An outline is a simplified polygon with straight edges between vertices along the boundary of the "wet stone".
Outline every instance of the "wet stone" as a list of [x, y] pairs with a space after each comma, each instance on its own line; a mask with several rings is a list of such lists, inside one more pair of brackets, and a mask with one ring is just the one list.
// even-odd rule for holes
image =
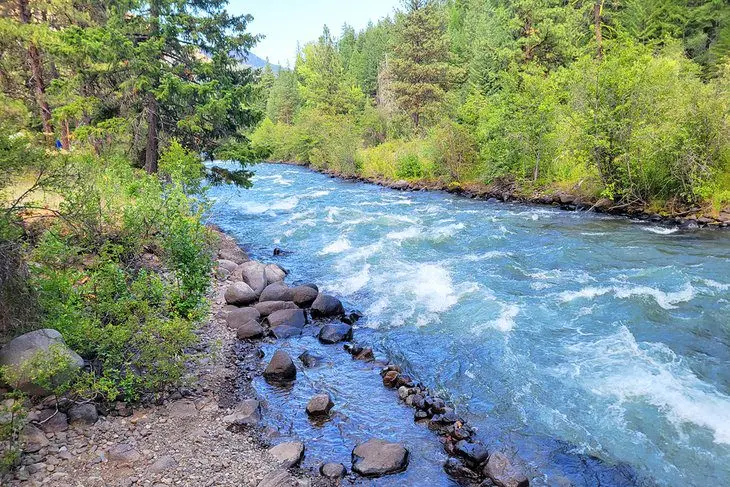
[[320, 467], [320, 472], [322, 476], [331, 479], [336, 479], [343, 478], [347, 473], [346, 467], [340, 463], [326, 463]]

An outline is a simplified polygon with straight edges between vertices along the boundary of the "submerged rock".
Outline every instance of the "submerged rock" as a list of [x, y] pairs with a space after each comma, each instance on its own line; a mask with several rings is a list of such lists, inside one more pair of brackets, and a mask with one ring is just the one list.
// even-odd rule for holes
[[317, 366], [321, 363], [322, 358], [314, 355], [307, 351], [305, 351], [298, 357], [305, 367], [309, 368], [313, 368]]
[[343, 323], [338, 323], [336, 324], [328, 324], [323, 326], [318, 336], [320, 341], [326, 344], [332, 344], [344, 341], [352, 340], [353, 330], [351, 326]]
[[331, 479], [339, 479], [344, 477], [347, 473], [346, 467], [340, 463], [326, 463], [320, 467], [320, 473], [323, 477]]
[[353, 471], [365, 477], [375, 477], [402, 472], [407, 469], [409, 458], [409, 453], [405, 446], [399, 443], [394, 443], [379, 439], [370, 439], [364, 443], [357, 445], [352, 452]]
[[319, 394], [311, 398], [306, 407], [306, 411], [309, 416], [323, 416], [328, 415], [334, 404], [329, 394], [325, 393]]
[[302, 460], [304, 456], [305, 450], [304, 444], [300, 442], [287, 442], [274, 446], [267, 451], [285, 468], [290, 468], [298, 465]]
[[83, 359], [66, 345], [64, 339], [58, 331], [51, 329], [40, 329], [16, 337], [0, 349], [0, 366], [7, 366], [9, 370], [14, 372], [13, 385], [23, 392], [30, 395], [41, 396], [51, 393], [40, 385], [35, 383], [31, 372], [27, 366], [32, 360], [43, 357], [51, 358], [55, 355], [67, 358], [68, 368], [57, 372], [51, 379], [52, 384], [61, 384], [84, 365]]
[[277, 350], [272, 357], [272, 358], [263, 373], [264, 378], [269, 381], [278, 382], [292, 381], [296, 379], [296, 367], [288, 354], [282, 350]]
[[529, 487], [529, 481], [525, 475], [518, 469], [514, 467], [506, 455], [500, 452], [495, 452], [490, 455], [484, 470], [484, 475], [490, 479], [499, 487]]
[[340, 300], [332, 296], [320, 293], [311, 305], [312, 318], [325, 318], [329, 317], [340, 316], [344, 314], [344, 309]]
[[249, 285], [243, 282], [235, 282], [226, 289], [224, 296], [226, 303], [239, 306], [245, 306], [254, 302], [257, 300], [257, 295]]

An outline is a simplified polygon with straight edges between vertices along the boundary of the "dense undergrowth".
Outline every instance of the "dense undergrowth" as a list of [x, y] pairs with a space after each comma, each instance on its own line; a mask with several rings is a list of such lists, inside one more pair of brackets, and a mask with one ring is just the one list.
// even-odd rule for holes
[[592, 2], [453, 0], [448, 2], [410, 0], [393, 20], [386, 18], [358, 33], [346, 25], [340, 38], [333, 38], [327, 29], [319, 40], [306, 45], [298, 55], [294, 68], [262, 79], [267, 116], [252, 135], [253, 146], [263, 159], [307, 162], [318, 168], [368, 177], [485, 184], [508, 181], [525, 193], [562, 190], [595, 198], [606, 197], [621, 205], [666, 207], [704, 204], [717, 210], [730, 204], [730, 70], [728, 59], [730, 8], [720, 2], [596, 2]]

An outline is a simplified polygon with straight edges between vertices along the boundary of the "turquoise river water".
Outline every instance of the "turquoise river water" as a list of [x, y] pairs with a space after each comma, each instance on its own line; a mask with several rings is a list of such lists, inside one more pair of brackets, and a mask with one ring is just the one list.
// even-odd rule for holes
[[[264, 164], [255, 167], [254, 189], [213, 188], [213, 221], [235, 236], [255, 258], [277, 262], [290, 271], [293, 281], [314, 282], [366, 315], [355, 332], [358, 342], [374, 346], [380, 356], [402, 364], [416, 379], [446, 395], [479, 431], [487, 446], [515, 451], [535, 477], [534, 485], [652, 485], [669, 486], [730, 485], [730, 233], [717, 231], [682, 233], [676, 229], [584, 212], [567, 212], [546, 207], [476, 201], [438, 192], [400, 192], [372, 185], [336, 180], [300, 167]], [[340, 361], [345, 365], [306, 373], [300, 393], [267, 391], [264, 382], [256, 387], [269, 394], [275, 420], [291, 433], [311, 439], [308, 456], [335, 456], [345, 463], [358, 433], [376, 432], [408, 442], [412, 451], [411, 473], [376, 485], [450, 485], [440, 466], [444, 458], [435, 436], [412, 422], [412, 412], [387, 395], [375, 373], [338, 350], [342, 358], [328, 358], [330, 366]], [[287, 400], [305, 402], [311, 390], [329, 389], [341, 415], [327, 426], [314, 427], [292, 417]], [[288, 348], [329, 354], [309, 336], [287, 341]], [[275, 246], [285, 250], [284, 256], [271, 257]]]

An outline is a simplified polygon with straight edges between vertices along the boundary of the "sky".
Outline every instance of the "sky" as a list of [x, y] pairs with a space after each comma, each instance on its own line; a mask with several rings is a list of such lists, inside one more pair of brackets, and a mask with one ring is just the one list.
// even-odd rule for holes
[[325, 23], [335, 35], [339, 35], [343, 24], [348, 23], [358, 30], [364, 28], [370, 20], [374, 22], [383, 17], [391, 16], [396, 6], [400, 5], [399, 0], [367, 0], [363, 1], [337, 0], [229, 0], [228, 12], [235, 14], [251, 14], [255, 19], [249, 26], [249, 32], [256, 34], [263, 34], [267, 36], [251, 51], [262, 58], [269, 58], [271, 63], [285, 65], [289, 62], [293, 66], [296, 55], [297, 41], [301, 44], [317, 39], [322, 32]]

